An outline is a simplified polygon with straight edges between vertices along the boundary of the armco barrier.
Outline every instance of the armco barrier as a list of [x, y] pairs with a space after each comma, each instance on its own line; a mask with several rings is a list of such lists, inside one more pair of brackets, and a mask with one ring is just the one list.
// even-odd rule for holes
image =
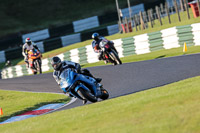
[[23, 57], [22, 54], [22, 48], [20, 47], [15, 47], [17, 48], [12, 48], [5, 51], [5, 56], [6, 60], [9, 60]]
[[65, 35], [70, 34], [74, 32], [73, 25], [74, 24], [65, 24], [67, 25], [63, 25], [51, 27], [49, 29], [49, 33], [51, 38], [57, 37]]
[[93, 16], [95, 17], [92, 17], [76, 21], [73, 22], [74, 32], [78, 32], [90, 29], [97, 27], [99, 27], [99, 23], [98, 16]]
[[3, 50], [7, 49], [11, 47], [13, 47], [20, 46], [23, 42], [22, 43], [22, 38], [20, 33], [17, 33], [13, 34], [1, 37], [0, 40], [0, 51]]
[[63, 47], [62, 46], [61, 38], [59, 37], [60, 38], [49, 39], [51, 40], [46, 40], [43, 42], [44, 46], [44, 50], [45, 52], [53, 50], [59, 48]]
[[37, 41], [44, 40], [50, 37], [49, 32], [49, 30], [48, 29], [44, 29], [44, 30], [37, 31], [35, 32], [29, 33], [22, 35], [23, 44], [24, 42], [25, 44], [25, 39], [27, 38], [31, 38], [32, 41]]
[[[196, 24], [174, 27], [151, 33], [139, 35], [131, 37], [113, 40], [115, 44], [116, 49], [118, 50], [120, 58], [121, 57], [123, 57], [136, 54], [142, 54], [149, 53], [156, 50], [165, 49], [169, 49], [178, 47], [182, 46], [185, 41], [188, 45], [200, 45], [200, 37], [199, 39], [200, 33], [200, 23], [196, 23]], [[79, 48], [73, 49], [64, 53], [57, 55], [63, 60], [68, 60], [80, 63], [80, 64], [93, 63], [98, 62], [98, 54], [94, 52], [91, 45], [87, 45], [87, 46]], [[2, 70], [2, 77], [3, 79], [16, 77], [26, 75], [31, 73], [32, 72], [30, 70], [26, 71], [25, 65], [19, 65], [11, 67]], [[43, 71], [48, 71], [52, 69], [52, 68], [50, 64], [50, 58], [47, 58], [42, 60], [42, 67]]]
[[0, 62], [5, 62], [6, 61], [5, 58], [6, 60], [5, 55], [5, 51], [0, 51]]
[[75, 34], [64, 36], [61, 37], [62, 43], [62, 45], [63, 47], [68, 45], [76, 43], [81, 42], [81, 38], [80, 33], [76, 33], [78, 34]]

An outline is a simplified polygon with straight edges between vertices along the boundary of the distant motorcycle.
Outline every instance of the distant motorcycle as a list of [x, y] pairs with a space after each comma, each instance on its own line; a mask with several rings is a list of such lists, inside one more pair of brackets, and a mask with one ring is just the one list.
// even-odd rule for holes
[[114, 65], [121, 64], [122, 64], [122, 63], [118, 55], [117, 51], [116, 51], [113, 49], [111, 47], [108, 43], [109, 42], [105, 39], [101, 41], [99, 45], [99, 46], [101, 49], [103, 53], [103, 57], [105, 58], [107, 62], [113, 63]]
[[63, 91], [65, 93], [69, 93], [70, 96], [83, 100], [84, 105], [87, 101], [93, 102], [97, 102], [99, 98], [103, 100], [108, 99], [109, 95], [108, 91], [104, 89], [102, 85], [99, 83], [97, 83], [95, 79], [91, 77], [83, 75], [84, 74], [79, 74], [73, 69], [70, 68], [63, 70], [59, 77], [59, 83], [60, 87]]
[[33, 74], [37, 74], [38, 71], [41, 75], [42, 72], [41, 65], [42, 64], [41, 61], [41, 54], [38, 50], [34, 49], [32, 51], [31, 49], [28, 53], [28, 59], [29, 65], [33, 73]]

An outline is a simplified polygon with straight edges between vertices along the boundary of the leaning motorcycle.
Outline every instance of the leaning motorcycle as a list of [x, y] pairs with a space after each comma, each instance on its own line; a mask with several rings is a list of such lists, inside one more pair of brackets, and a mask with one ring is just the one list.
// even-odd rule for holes
[[41, 64], [42, 64], [41, 61], [41, 55], [40, 51], [39, 51], [35, 49], [31, 50], [28, 52], [28, 59], [29, 65], [33, 73], [33, 74], [37, 74], [37, 72], [41, 74], [42, 73]]
[[94, 78], [77, 73], [74, 69], [70, 68], [63, 70], [59, 77], [59, 85], [61, 89], [62, 89], [64, 93], [68, 93], [70, 96], [83, 100], [84, 105], [87, 101], [93, 102], [97, 102], [99, 98], [103, 100], [108, 99], [109, 95], [108, 91], [104, 89], [102, 85], [99, 82], [98, 84]]
[[121, 64], [122, 64], [122, 63], [118, 55], [117, 51], [116, 51], [113, 49], [111, 47], [108, 43], [109, 42], [105, 39], [103, 40], [99, 43], [99, 46], [101, 49], [102, 50], [104, 59], [106, 59], [106, 61], [115, 64], [113, 65]]

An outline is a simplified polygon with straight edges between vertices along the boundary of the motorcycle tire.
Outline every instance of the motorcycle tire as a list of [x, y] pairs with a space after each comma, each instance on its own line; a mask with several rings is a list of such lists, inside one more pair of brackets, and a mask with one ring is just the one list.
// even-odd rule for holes
[[41, 64], [40, 60], [36, 60], [36, 67], [38, 73], [39, 71], [40, 75], [42, 73]]
[[118, 64], [122, 64], [122, 63], [119, 57], [116, 53], [112, 51], [113, 52], [110, 52], [111, 57], [114, 61], [115, 66], [116, 65]]
[[82, 88], [81, 87], [78, 91], [79, 95], [80, 95], [85, 98], [85, 99], [90, 101], [94, 103], [95, 102], [97, 102], [97, 98], [89, 92], [85, 90]]
[[109, 62], [110, 62], [114, 64], [115, 65], [117, 65], [117, 62], [116, 62], [112, 52], [111, 52], [107, 55], [109, 55], [109, 60], [108, 58]]
[[109, 95], [108, 91], [106, 89], [102, 88], [101, 87], [102, 94], [100, 98], [103, 100], [104, 100], [108, 99]]

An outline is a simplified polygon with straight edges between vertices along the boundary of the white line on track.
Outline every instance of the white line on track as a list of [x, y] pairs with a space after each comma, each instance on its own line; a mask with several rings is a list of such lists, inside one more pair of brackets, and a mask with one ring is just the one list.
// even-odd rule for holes
[[69, 105], [73, 103], [78, 99], [73, 97], [72, 97], [69, 103], [66, 104], [58, 108], [51, 111], [47, 112], [43, 114], [40, 115], [43, 115], [54, 112], [57, 110]]

